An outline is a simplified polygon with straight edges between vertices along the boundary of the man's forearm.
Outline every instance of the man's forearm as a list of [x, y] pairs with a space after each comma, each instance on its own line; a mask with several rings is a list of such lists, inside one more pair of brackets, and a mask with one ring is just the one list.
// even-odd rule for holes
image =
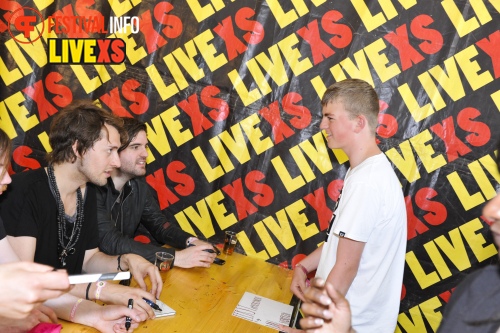
[[182, 249], [187, 246], [186, 241], [189, 238], [194, 236], [186, 232], [176, 225], [169, 223], [168, 227], [161, 230], [161, 236], [160, 238], [162, 242], [171, 246]]
[[103, 253], [98, 251], [92, 255], [87, 262], [84, 263], [83, 270], [87, 273], [103, 273], [114, 272], [118, 271], [118, 265], [117, 256], [110, 256]]

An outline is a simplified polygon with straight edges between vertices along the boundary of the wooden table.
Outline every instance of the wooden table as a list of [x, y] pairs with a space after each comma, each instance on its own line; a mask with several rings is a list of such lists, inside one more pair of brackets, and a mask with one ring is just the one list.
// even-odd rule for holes
[[[200, 332], [204, 333], [261, 332], [277, 332], [276, 330], [232, 316], [233, 311], [246, 291], [287, 304], [291, 301], [292, 295], [289, 289], [293, 272], [255, 258], [248, 257], [234, 252], [231, 256], [222, 254], [218, 257], [226, 260], [226, 264], [221, 266], [213, 264], [209, 269], [201, 268], [184, 269], [176, 267], [168, 273], [160, 298], [164, 303], [176, 310], [176, 315], [169, 317], [163, 317], [141, 323], [134, 332], [164, 332], [191, 333]], [[63, 326], [62, 333], [85, 332], [99, 332], [92, 328], [60, 320]]]

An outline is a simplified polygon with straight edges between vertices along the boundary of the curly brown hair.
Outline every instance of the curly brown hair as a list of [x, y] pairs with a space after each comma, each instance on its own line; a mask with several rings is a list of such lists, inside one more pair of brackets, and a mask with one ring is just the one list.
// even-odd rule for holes
[[72, 163], [76, 161], [77, 157], [72, 147], [76, 141], [76, 149], [79, 155], [83, 155], [88, 149], [92, 148], [96, 141], [102, 138], [103, 133], [108, 134], [105, 125], [111, 126], [117, 129], [120, 135], [121, 144], [127, 141], [127, 136], [126, 132], [123, 128], [123, 120], [110, 112], [106, 111], [88, 100], [79, 100], [73, 102], [55, 115], [50, 126], [49, 136], [49, 140], [52, 150], [47, 157], [49, 163], [56, 164], [66, 162]]

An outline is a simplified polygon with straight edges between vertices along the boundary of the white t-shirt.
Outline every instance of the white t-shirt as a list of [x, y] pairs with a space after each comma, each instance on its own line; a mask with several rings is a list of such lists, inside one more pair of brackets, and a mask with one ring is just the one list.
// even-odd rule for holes
[[358, 271], [346, 295], [351, 307], [353, 328], [359, 333], [393, 332], [396, 326], [399, 309], [405, 258], [407, 235], [406, 209], [401, 186], [387, 158], [381, 153], [367, 159], [353, 169], [349, 169], [344, 180], [344, 185], [338, 206], [334, 214], [336, 215], [327, 240], [323, 247], [316, 275], [326, 280], [335, 263], [339, 238], [343, 237], [366, 243], [362, 253]]

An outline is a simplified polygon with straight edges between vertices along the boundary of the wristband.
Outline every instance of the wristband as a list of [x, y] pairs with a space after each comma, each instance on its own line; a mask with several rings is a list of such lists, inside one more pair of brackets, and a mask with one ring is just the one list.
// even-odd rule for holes
[[74, 318], [77, 308], [83, 300], [82, 298], [79, 298], [73, 306], [71, 311], [70, 314], [69, 320], [72, 321], [74, 320]]
[[86, 300], [89, 300], [89, 292], [92, 282], [88, 283], [88, 285], [86, 289]]
[[189, 237], [186, 241], [186, 247], [187, 247], [193, 242], [196, 240], [198, 240], [198, 238], [194, 237]]
[[302, 269], [302, 270], [306, 276], [309, 274], [309, 273], [305, 267], [299, 263], [295, 265], [295, 268], [297, 268], [297, 267], [301, 269]]
[[124, 272], [125, 270], [124, 271], [121, 267], [121, 259], [122, 255], [120, 255], [122, 254], [118, 255], [117, 260], [118, 265], [117, 266], [117, 270], [120, 271]]
[[99, 281], [98, 283], [97, 281], [97, 288], [95, 294], [95, 300], [99, 300], [99, 298], [101, 293], [102, 287], [103, 289], [106, 284], [107, 283], [103, 281]]

